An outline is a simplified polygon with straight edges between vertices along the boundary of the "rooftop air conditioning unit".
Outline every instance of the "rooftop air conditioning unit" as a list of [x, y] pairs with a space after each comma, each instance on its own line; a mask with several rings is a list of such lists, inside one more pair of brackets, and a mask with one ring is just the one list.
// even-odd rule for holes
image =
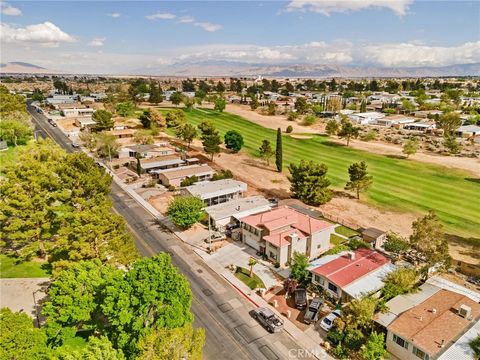
[[459, 309], [458, 311], [458, 315], [464, 318], [469, 318], [471, 314], [471, 307], [470, 307], [466, 305], [462, 304]]

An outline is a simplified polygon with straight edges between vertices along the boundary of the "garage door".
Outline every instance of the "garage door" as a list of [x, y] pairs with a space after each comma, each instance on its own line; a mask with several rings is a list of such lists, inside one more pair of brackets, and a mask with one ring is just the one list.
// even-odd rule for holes
[[260, 248], [259, 243], [254, 239], [248, 236], [245, 236], [244, 238], [244, 242], [248, 245], [257, 250], [261, 249]]

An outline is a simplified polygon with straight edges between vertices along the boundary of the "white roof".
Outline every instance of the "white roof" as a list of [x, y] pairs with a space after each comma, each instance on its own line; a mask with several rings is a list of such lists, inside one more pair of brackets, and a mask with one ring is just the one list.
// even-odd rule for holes
[[460, 127], [456, 130], [459, 132], [471, 132], [480, 133], [480, 126], [474, 125], [465, 125]]
[[213, 220], [218, 221], [227, 218], [232, 217], [239, 218], [250, 215], [270, 210], [271, 206], [268, 200], [261, 196], [253, 196], [229, 201], [225, 203], [215, 205], [207, 207], [204, 210]]
[[[146, 170], [160, 167], [165, 166], [180, 164], [184, 164], [184, 160], [178, 158], [176, 159], [164, 160], [153, 162], [141, 163], [141, 167]], [[179, 168], [174, 168], [177, 169]]]
[[395, 265], [390, 263], [387, 263], [376, 270], [367, 274], [359, 279], [349, 284], [345, 287], [341, 289], [354, 298], [360, 298], [364, 295], [374, 293], [381, 289], [384, 285], [383, 281], [386, 276], [397, 268]]
[[375, 112], [366, 112], [362, 113], [358, 113], [352, 114], [354, 116], [366, 118], [371, 118], [378, 119], [386, 117], [384, 116], [386, 115], [381, 113]]
[[247, 190], [247, 184], [243, 182], [231, 179], [224, 179], [220, 180], [195, 183], [195, 184], [188, 186], [184, 189], [192, 195], [200, 198], [204, 200], [225, 195], [239, 192], [243, 192]]
[[476, 292], [458, 284], [452, 282], [439, 276], [433, 276], [426, 281], [426, 283], [436, 286], [442, 289], [449, 290], [468, 297], [475, 302], [480, 303], [480, 293]]
[[475, 339], [480, 333], [480, 321], [477, 321], [473, 327], [469, 330], [462, 336], [451, 346], [441, 355], [439, 356], [437, 360], [469, 360], [474, 359], [474, 353], [469, 345], [471, 341]]

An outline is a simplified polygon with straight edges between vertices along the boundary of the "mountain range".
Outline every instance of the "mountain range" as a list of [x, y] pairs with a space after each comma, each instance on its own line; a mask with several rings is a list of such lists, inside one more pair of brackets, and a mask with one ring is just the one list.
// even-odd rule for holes
[[[466, 76], [480, 76], [480, 63], [468, 64], [461, 64], [438, 67], [429, 66], [417, 67], [394, 67], [327, 65], [299, 64], [281, 64], [277, 65], [222, 61], [201, 61], [199, 62], [178, 62], [171, 65], [154, 68], [137, 68], [122, 74], [109, 74], [114, 75], [177, 76], [181, 77], [192, 76], [239, 77], [244, 76], [260, 76], [287, 78], [301, 77], [306, 78], [361, 78], [384, 77], [443, 77]], [[0, 64], [0, 73], [35, 74], [51, 74], [68, 73], [47, 69], [33, 64], [22, 62], [10, 62]]]

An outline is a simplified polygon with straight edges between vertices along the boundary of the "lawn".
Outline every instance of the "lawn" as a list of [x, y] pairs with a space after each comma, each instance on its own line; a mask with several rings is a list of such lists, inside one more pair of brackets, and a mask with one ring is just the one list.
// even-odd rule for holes
[[237, 269], [234, 275], [251, 289], [261, 288], [265, 288], [265, 286], [262, 280], [254, 273], [253, 274], [251, 278], [249, 275], [249, 270], [245, 269], [246, 268], [237, 267]]
[[[474, 240], [480, 244], [480, 207], [477, 202], [480, 191], [480, 183], [472, 178], [471, 174], [461, 171], [452, 170], [445, 167], [404, 159], [394, 158], [354, 149], [331, 142], [327, 136], [315, 136], [310, 139], [296, 139], [284, 134], [283, 147], [284, 171], [288, 171], [287, 167], [290, 162], [297, 162], [302, 159], [325, 163], [329, 168], [328, 176], [334, 188], [343, 189], [348, 177], [347, 169], [350, 163], [365, 160], [373, 177], [373, 184], [368, 193], [362, 196], [362, 200], [372, 205], [387, 209], [411, 212], [422, 214], [431, 209], [435, 210], [445, 226], [446, 232]], [[194, 109], [186, 112], [188, 121], [196, 125], [205, 120], [212, 120], [222, 135], [229, 130], [236, 130], [242, 134], [245, 142], [244, 150], [254, 156], [258, 156], [258, 149], [263, 139], [268, 139], [275, 146], [276, 131], [262, 127], [239, 116], [227, 113], [220, 113], [206, 109]]]
[[0, 278], [47, 278], [51, 276], [48, 264], [44, 264], [37, 262], [28, 261], [22, 262], [17, 264], [15, 258], [0, 254]]
[[343, 226], [339, 226], [335, 228], [335, 232], [339, 234], [349, 238], [355, 236], [359, 235], [359, 233], [347, 227]]
[[330, 237], [330, 243], [334, 244], [334, 246], [337, 246], [348, 241], [344, 238], [335, 234], [331, 234]]

